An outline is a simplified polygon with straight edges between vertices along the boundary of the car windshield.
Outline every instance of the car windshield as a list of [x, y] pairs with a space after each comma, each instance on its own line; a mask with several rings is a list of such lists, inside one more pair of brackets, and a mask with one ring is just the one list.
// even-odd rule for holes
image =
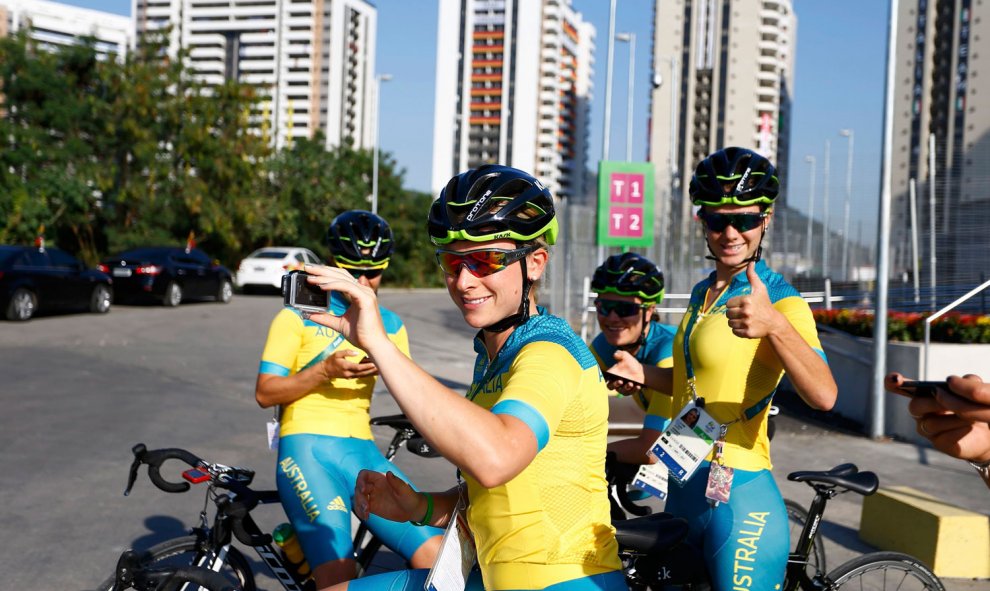
[[263, 259], [281, 259], [287, 256], [288, 252], [284, 251], [263, 250], [259, 250], [254, 252], [246, 258]]
[[163, 248], [140, 248], [120, 253], [114, 260], [122, 260], [130, 262], [139, 262], [162, 263], [165, 261], [168, 254], [171, 249]]
[[20, 247], [10, 246], [0, 246], [0, 267], [4, 267], [18, 254], [24, 250]]

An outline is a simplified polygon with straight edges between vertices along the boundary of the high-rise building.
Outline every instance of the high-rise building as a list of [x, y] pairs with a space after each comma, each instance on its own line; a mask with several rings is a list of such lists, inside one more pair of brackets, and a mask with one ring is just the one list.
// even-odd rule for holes
[[[907, 276], [913, 271], [909, 182], [915, 178], [921, 283], [928, 284], [933, 253], [939, 284], [980, 282], [990, 277], [990, 232], [986, 232], [990, 217], [990, 76], [977, 76], [986, 53], [990, 52], [990, 5], [971, 0], [908, 0], [897, 3], [896, 50], [892, 63], [896, 64], [893, 117], [891, 237], [891, 271], [894, 276]], [[936, 238], [935, 253], [929, 247], [932, 227]], [[934, 221], [930, 195], [935, 188]], [[934, 176], [929, 164], [934, 159]]]
[[747, 147], [769, 157], [786, 180], [789, 119], [797, 22], [790, 0], [667, 0], [656, 3], [653, 55], [654, 84], [651, 98], [650, 161], [654, 163], [658, 214], [661, 223], [673, 224], [659, 228], [667, 242], [688, 245], [693, 232], [691, 207], [686, 195], [688, 181], [696, 164], [708, 154], [720, 148], [731, 146]]
[[374, 118], [376, 8], [365, 0], [165, 0], [133, 0], [132, 13], [138, 35], [170, 27], [169, 52], [173, 58], [182, 50], [187, 51], [188, 63], [204, 83], [217, 84], [229, 78], [257, 86], [269, 97], [263, 109], [254, 114], [254, 122], [271, 130], [273, 141], [277, 148], [286, 145], [290, 138], [312, 137], [317, 130], [325, 133], [327, 147], [349, 142], [356, 148], [370, 148], [374, 140]]
[[121, 57], [126, 55], [133, 39], [132, 21], [127, 17], [102, 11], [92, 10], [44, 0], [0, 0], [0, 37], [15, 33], [24, 28], [29, 36], [43, 48], [53, 48], [75, 44], [83, 37], [93, 37], [95, 50], [102, 56], [113, 54]]
[[586, 191], [585, 171], [589, 122], [594, 27], [574, 11], [569, 0], [439, 0], [432, 187], [438, 192], [452, 175], [488, 163], [506, 164], [531, 172], [545, 183], [557, 197], [582, 199]]

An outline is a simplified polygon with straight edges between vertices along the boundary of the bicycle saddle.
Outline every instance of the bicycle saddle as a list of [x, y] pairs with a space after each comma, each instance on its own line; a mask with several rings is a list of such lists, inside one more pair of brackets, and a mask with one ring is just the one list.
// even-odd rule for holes
[[855, 492], [862, 495], [870, 495], [876, 492], [879, 484], [878, 478], [874, 472], [858, 472], [858, 468], [852, 464], [843, 464], [828, 471], [800, 471], [791, 473], [786, 477], [792, 481], [831, 485]]
[[407, 417], [403, 414], [399, 414], [393, 415], [371, 418], [370, 424], [378, 426], [387, 426], [397, 430], [408, 429], [416, 430], [415, 429]]
[[616, 531], [616, 538], [620, 547], [648, 554], [665, 551], [678, 543], [688, 534], [688, 522], [684, 519], [675, 517], [668, 513], [658, 513], [642, 517], [612, 523]]

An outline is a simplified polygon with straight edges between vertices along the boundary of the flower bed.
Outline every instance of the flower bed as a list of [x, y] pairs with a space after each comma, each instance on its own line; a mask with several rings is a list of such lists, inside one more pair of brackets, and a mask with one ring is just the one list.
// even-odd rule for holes
[[[933, 342], [971, 344], [990, 344], [990, 316], [954, 313], [950, 312], [933, 322], [931, 326], [931, 338]], [[857, 336], [872, 338], [873, 334], [874, 314], [863, 310], [845, 309], [826, 310], [812, 310], [816, 322]], [[892, 341], [923, 341], [925, 321], [929, 314], [917, 313], [891, 312], [888, 315], [888, 339]]]

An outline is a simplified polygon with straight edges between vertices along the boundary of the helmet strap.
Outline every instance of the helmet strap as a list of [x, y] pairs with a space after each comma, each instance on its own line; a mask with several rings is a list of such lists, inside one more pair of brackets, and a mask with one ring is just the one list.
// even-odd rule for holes
[[523, 257], [520, 261], [522, 269], [522, 298], [518, 312], [492, 324], [483, 328], [484, 332], [499, 333], [515, 327], [524, 323], [528, 320], [530, 315], [529, 294], [532, 283], [528, 278], [528, 271], [526, 263], [528, 257]]

